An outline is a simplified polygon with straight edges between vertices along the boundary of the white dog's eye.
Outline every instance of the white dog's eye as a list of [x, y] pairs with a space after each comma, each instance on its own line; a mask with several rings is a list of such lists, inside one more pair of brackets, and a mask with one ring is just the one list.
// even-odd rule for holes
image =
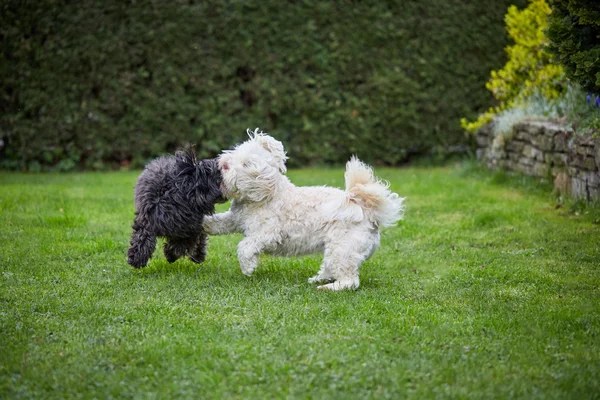
[[247, 168], [248, 167], [248, 163], [246, 162], [245, 162], [242, 164], [243, 168]]

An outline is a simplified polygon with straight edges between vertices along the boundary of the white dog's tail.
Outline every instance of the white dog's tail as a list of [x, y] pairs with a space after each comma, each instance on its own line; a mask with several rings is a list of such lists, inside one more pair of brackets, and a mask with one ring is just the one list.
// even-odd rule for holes
[[403, 201], [405, 200], [389, 190], [389, 184], [375, 177], [372, 168], [362, 162], [357, 157], [352, 156], [351, 160], [346, 163], [345, 182], [346, 190], [351, 196], [352, 201], [358, 201], [366, 216], [380, 227], [392, 226], [402, 219], [404, 211]]

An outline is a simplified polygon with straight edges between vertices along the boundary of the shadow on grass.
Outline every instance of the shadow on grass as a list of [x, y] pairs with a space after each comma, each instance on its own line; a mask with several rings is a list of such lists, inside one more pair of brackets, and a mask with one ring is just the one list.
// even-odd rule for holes
[[[186, 259], [181, 259], [173, 263], [169, 263], [163, 258], [158, 258], [151, 260], [147, 266], [138, 270], [131, 268], [134, 273], [144, 277], [152, 278], [157, 277], [162, 277], [170, 275], [205, 276], [215, 275], [230, 276], [241, 276], [246, 278], [239, 269], [239, 265], [236, 258], [219, 259], [210, 258], [203, 263], [198, 264]], [[278, 276], [282, 281], [299, 275], [309, 277], [316, 273], [320, 262], [320, 258], [314, 257], [290, 258], [277, 258], [266, 256], [261, 257], [258, 267], [250, 279], [255, 278], [273, 277]]]
[[[262, 256], [257, 269], [252, 276], [248, 277], [242, 274], [236, 259], [228, 260], [209, 259], [203, 263], [198, 264], [186, 259], [181, 259], [173, 263], [169, 263], [164, 259], [153, 259], [145, 268], [135, 269], [129, 266], [129, 271], [124, 273], [128, 277], [135, 280], [139, 279], [157, 282], [180, 278], [193, 281], [202, 286], [218, 288], [230, 288], [235, 287], [239, 290], [276, 288], [285, 287], [304, 287], [316, 290], [317, 284], [308, 283], [308, 279], [317, 273], [322, 257], [318, 255], [302, 257], [280, 257]], [[385, 285], [379, 277], [370, 278], [373, 274], [369, 272], [361, 274], [361, 290], [373, 290]], [[368, 262], [362, 266], [371, 270], [377, 267]]]

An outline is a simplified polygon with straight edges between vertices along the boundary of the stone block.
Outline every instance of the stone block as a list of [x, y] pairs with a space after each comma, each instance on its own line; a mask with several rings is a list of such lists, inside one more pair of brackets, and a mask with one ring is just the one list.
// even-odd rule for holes
[[568, 166], [567, 171], [570, 177], [578, 177], [582, 174], [581, 173], [580, 169], [577, 168], [572, 166]]
[[514, 161], [510, 160], [511, 159], [507, 159], [502, 161], [502, 167], [507, 170], [514, 170]]
[[554, 167], [562, 167], [566, 166], [568, 158], [567, 154], [563, 153], [546, 153], [545, 158], [545, 162], [550, 165]]
[[594, 157], [586, 156], [585, 154], [575, 153], [570, 153], [568, 160], [568, 165], [584, 169], [590, 171], [597, 171], [596, 161]]
[[532, 166], [534, 162], [534, 159], [529, 157], [523, 156], [522, 156], [518, 159], [518, 163], [521, 164], [529, 166]]
[[519, 140], [522, 140], [529, 143], [531, 140], [531, 130], [529, 126], [529, 122], [525, 121], [517, 123], [513, 127], [513, 137]]
[[505, 145], [505, 149], [509, 152], [513, 151], [511, 152], [521, 153], [525, 145], [525, 142], [517, 140], [510, 140], [512, 141], [508, 141]]
[[514, 168], [514, 170], [522, 173], [528, 175], [532, 175], [533, 173], [533, 169], [532, 165], [524, 164], [520, 162], [519, 163], [515, 163]]
[[595, 139], [590, 136], [575, 136], [573, 142], [574, 146], [588, 147], [592, 147], [592, 149], [595, 145]]
[[522, 154], [521, 153], [509, 152], [507, 154], [508, 157], [507, 158], [513, 161], [518, 161], [522, 156]]
[[600, 174], [597, 172], [593, 172], [585, 171], [587, 172], [582, 172], [580, 176], [587, 182], [588, 186], [596, 187], [600, 187]]
[[542, 134], [537, 134], [539, 135], [532, 135], [532, 139], [531, 143], [536, 147], [544, 151], [549, 151], [553, 149], [553, 142], [552, 138]]
[[594, 139], [587, 137], [581, 138], [583, 137], [574, 137], [570, 145], [570, 152], [578, 154], [583, 156], [587, 156], [596, 158], [595, 143]]
[[547, 123], [544, 128], [544, 133], [546, 136], [553, 137], [558, 134], [564, 134], [571, 133], [572, 129], [569, 127], [558, 125], [551, 123]]
[[578, 154], [576, 155], [586, 156], [587, 154], [587, 147], [574, 143], [571, 147], [571, 153]]
[[531, 136], [527, 131], [517, 130], [515, 127], [514, 132], [514, 138], [528, 143], [531, 143]]
[[544, 159], [544, 153], [540, 150], [537, 148], [530, 145], [524, 145], [522, 153], [524, 156], [530, 158], [534, 160], [543, 161]]
[[591, 157], [595, 159], [596, 157], [595, 148], [593, 147], [586, 147], [586, 156], [587, 156]]
[[550, 173], [550, 167], [546, 164], [542, 162], [535, 162], [532, 167], [532, 173], [534, 176], [541, 177], [547, 177]]
[[569, 143], [571, 136], [571, 132], [567, 132], [559, 131], [553, 138], [554, 145], [553, 146], [554, 151], [561, 152], [568, 152], [569, 148]]
[[575, 177], [571, 177], [571, 194], [574, 198], [579, 199], [586, 199], [586, 201], [588, 197], [587, 192], [587, 186], [585, 180]]
[[523, 131], [528, 133], [530, 135], [535, 136], [540, 135], [544, 133], [544, 128], [546, 123], [539, 121], [524, 121], [515, 125], [519, 131]]
[[588, 199], [591, 201], [600, 199], [600, 187], [598, 187], [588, 186]]

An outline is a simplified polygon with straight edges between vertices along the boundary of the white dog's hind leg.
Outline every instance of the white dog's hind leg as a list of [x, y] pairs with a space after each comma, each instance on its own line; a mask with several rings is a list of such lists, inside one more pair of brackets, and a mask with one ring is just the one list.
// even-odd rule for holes
[[327, 265], [330, 272], [335, 280], [334, 282], [324, 285], [318, 286], [318, 289], [325, 290], [337, 291], [345, 289], [354, 289], [358, 288], [360, 284], [359, 277], [359, 269], [362, 263], [372, 255], [378, 243], [378, 235], [373, 237], [366, 241], [362, 235], [353, 239], [348, 237], [344, 242], [338, 241], [330, 243], [325, 247], [330, 249], [330, 251], [326, 250], [323, 265]]
[[324, 257], [319, 271], [316, 275], [308, 279], [308, 283], [317, 283], [322, 282], [333, 281], [334, 277], [332, 272], [330, 263], [331, 257], [331, 251], [326, 248], [324, 253]]
[[258, 256], [262, 251], [264, 247], [259, 243], [254, 240], [248, 238], [244, 238], [238, 245], [238, 249], [237, 252], [241, 270], [243, 274], [247, 276], [251, 276], [257, 266], [258, 262]]
[[358, 273], [363, 257], [355, 252], [348, 254], [348, 252], [336, 250], [332, 252], [332, 257], [326, 262], [331, 263], [332, 274], [335, 281], [325, 285], [318, 286], [318, 289], [336, 291], [346, 289], [355, 289], [359, 287], [359, 278]]

